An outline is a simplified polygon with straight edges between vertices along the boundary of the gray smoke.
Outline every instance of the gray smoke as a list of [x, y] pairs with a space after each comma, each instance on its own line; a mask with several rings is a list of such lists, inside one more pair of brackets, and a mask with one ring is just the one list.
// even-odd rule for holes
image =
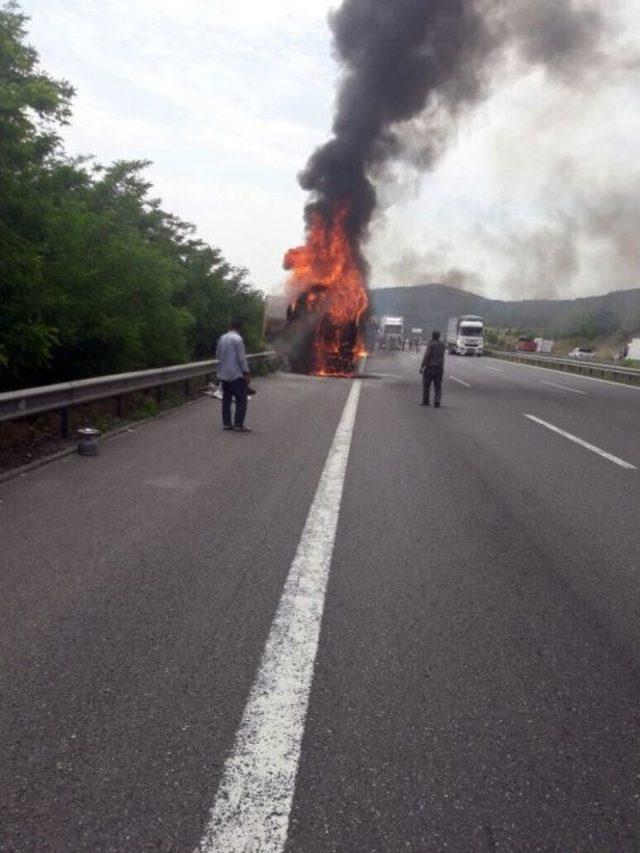
[[300, 185], [311, 194], [306, 210], [307, 223], [314, 212], [330, 222], [339, 206], [346, 201], [350, 204], [349, 234], [356, 249], [367, 236], [368, 228], [379, 201], [376, 186], [389, 177], [391, 164], [404, 160], [422, 171], [432, 168], [447, 144], [459, 115], [482, 99], [489, 90], [492, 72], [510, 50], [527, 63], [543, 65], [551, 74], [567, 80], [589, 65], [600, 50], [605, 23], [593, 4], [569, 0], [345, 0], [339, 10], [330, 16], [336, 57], [343, 68], [332, 139], [314, 152], [300, 178]]
[[[486, 59], [493, 51], [495, 42], [476, 3], [471, 0], [345, 0], [341, 8], [330, 17], [336, 53], [343, 69], [332, 139], [314, 153], [300, 177], [300, 185], [312, 194], [306, 213], [318, 212], [329, 222], [344, 201], [350, 204], [349, 232], [356, 246], [365, 235], [377, 203], [374, 180], [387, 164], [403, 154], [402, 125], [430, 109], [435, 111], [434, 126], [441, 113], [452, 115], [476, 102], [484, 92]], [[430, 167], [442, 146], [441, 133], [427, 127], [421, 147], [423, 167]]]
[[513, 43], [526, 63], [545, 67], [551, 74], [573, 85], [580, 80], [578, 76], [594, 66], [599, 67], [606, 61], [602, 47], [607, 27], [601, 11], [593, 3], [582, 3], [574, 0], [490, 0], [487, 8], [494, 21], [493, 25], [501, 34], [503, 40], [506, 44]]
[[414, 285], [423, 285], [433, 283], [437, 283], [461, 290], [477, 290], [482, 289], [482, 279], [476, 272], [448, 264], [449, 247], [444, 246], [428, 251], [420, 252], [410, 249], [403, 252], [391, 261], [384, 265], [387, 273], [393, 282]]
[[557, 221], [530, 230], [504, 231], [500, 234], [486, 235], [485, 240], [488, 245], [492, 245], [495, 254], [501, 254], [510, 260], [509, 269], [502, 282], [502, 289], [516, 297], [526, 294], [527, 298], [540, 299], [550, 299], [559, 297], [563, 285], [572, 282], [579, 270], [578, 228], [572, 218], [558, 217]]
[[640, 181], [637, 177], [633, 182], [628, 176], [626, 186], [612, 187], [601, 193], [581, 202], [583, 227], [590, 239], [606, 245], [611, 259], [611, 266], [624, 286], [637, 285], [640, 279], [640, 241], [638, 237], [640, 233]]
[[[504, 291], [517, 295], [525, 291], [530, 298], [558, 298], [571, 292], [578, 280], [589, 280], [596, 271], [601, 289], [613, 290], [637, 287], [640, 282], [640, 242], [637, 236], [640, 232], [640, 179], [629, 177], [629, 185], [602, 189], [577, 182], [566, 189], [569, 200], [563, 211], [549, 211], [547, 224], [538, 228], [483, 236], [496, 253], [510, 259], [510, 269], [501, 284]], [[585, 268], [585, 259], [589, 259], [589, 268]]]

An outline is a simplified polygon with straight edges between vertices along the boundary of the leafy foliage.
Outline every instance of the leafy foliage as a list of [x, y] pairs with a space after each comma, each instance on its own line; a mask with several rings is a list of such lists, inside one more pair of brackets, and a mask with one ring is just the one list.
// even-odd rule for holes
[[39, 69], [37, 53], [26, 44], [25, 18], [13, 1], [0, 8], [0, 390], [42, 383], [171, 364], [194, 358], [208, 358], [232, 315], [244, 319], [248, 347], [255, 350], [261, 343], [262, 295], [249, 285], [247, 271], [229, 265], [218, 250], [195, 238], [193, 226], [162, 210], [145, 175], [146, 161], [117, 162], [105, 169], [89, 159], [71, 160], [62, 150], [58, 130], [69, 120], [73, 90], [66, 81], [56, 81]]

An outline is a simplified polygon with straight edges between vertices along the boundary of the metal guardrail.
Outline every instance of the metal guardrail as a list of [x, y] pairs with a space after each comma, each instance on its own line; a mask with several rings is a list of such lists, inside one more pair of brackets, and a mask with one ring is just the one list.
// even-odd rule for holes
[[[218, 361], [211, 360], [117, 375], [104, 376], [40, 387], [0, 393], [0, 422], [53, 411], [61, 412], [61, 432], [66, 435], [68, 431], [68, 408], [91, 402], [113, 398], [117, 401], [118, 414], [121, 414], [121, 398], [133, 392], [157, 389], [183, 382], [188, 392], [190, 380], [203, 377], [207, 379], [216, 373]], [[248, 356], [249, 364], [269, 362], [276, 358], [273, 350]]]
[[557, 358], [552, 356], [531, 354], [527, 353], [490, 350], [485, 350], [485, 355], [495, 358], [546, 367], [555, 370], [607, 379], [627, 384], [640, 384], [640, 370], [632, 368], [621, 367], [611, 364], [600, 363], [589, 361], [581, 361], [577, 359]]

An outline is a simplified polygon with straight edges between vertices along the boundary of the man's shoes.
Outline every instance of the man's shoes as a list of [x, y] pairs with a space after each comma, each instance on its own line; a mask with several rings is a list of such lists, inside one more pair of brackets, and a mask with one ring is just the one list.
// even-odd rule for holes
[[423, 402], [419, 405], [423, 406], [427, 406], [428, 407], [430, 405], [429, 402]]
[[439, 408], [441, 403], [437, 402], [434, 404], [435, 408]]
[[241, 426], [243, 427], [233, 427], [233, 431], [247, 433], [252, 431], [250, 427], [246, 426]]
[[232, 431], [233, 429], [233, 427], [231, 426], [223, 426], [223, 431]]

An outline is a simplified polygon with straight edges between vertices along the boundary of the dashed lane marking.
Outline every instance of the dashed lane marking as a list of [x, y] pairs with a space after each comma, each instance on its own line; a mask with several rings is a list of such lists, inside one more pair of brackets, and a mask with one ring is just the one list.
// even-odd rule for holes
[[534, 422], [552, 431], [577, 444], [595, 453], [621, 467], [628, 470], [636, 470], [636, 466], [629, 463], [616, 456], [605, 451], [598, 447], [583, 440], [576, 436], [557, 427], [552, 424], [533, 415], [526, 414], [525, 417]]
[[352, 387], [325, 464], [270, 632], [257, 676], [248, 699], [231, 754], [226, 763], [208, 824], [197, 853], [281, 853], [285, 846], [319, 638], [326, 591], [361, 385], [357, 381]]
[[559, 389], [576, 394], [582, 395], [586, 395], [586, 392], [566, 386], [551, 382], [541, 381], [540, 385], [541, 384], [545, 385]]
[[472, 386], [468, 383], [454, 376], [450, 376], [449, 378], [453, 381], [467, 388], [471, 388]]

